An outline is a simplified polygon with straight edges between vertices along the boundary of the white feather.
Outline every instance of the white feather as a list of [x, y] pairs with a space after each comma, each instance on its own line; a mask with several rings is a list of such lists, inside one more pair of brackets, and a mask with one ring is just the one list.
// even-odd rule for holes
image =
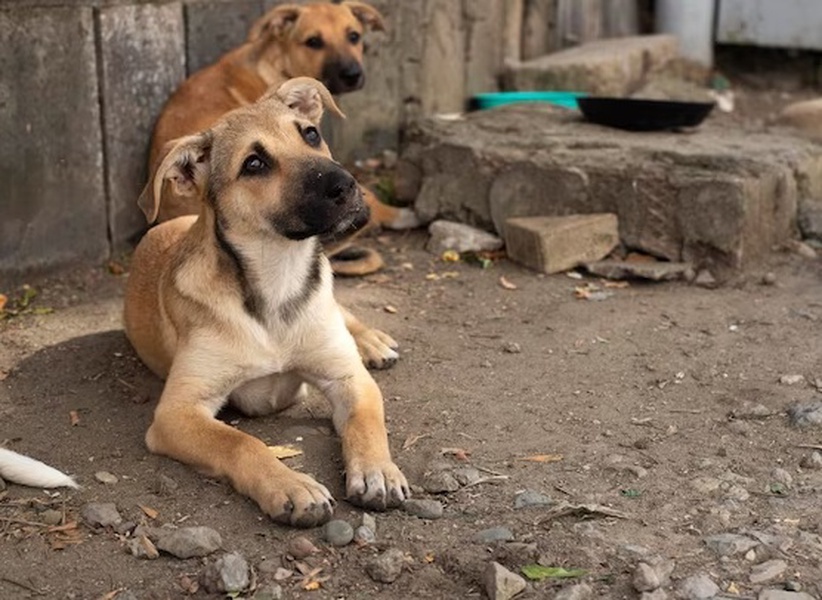
[[36, 460], [6, 449], [0, 448], [0, 476], [7, 481], [32, 487], [49, 488], [64, 487], [79, 488], [78, 484], [70, 477], [56, 469]]

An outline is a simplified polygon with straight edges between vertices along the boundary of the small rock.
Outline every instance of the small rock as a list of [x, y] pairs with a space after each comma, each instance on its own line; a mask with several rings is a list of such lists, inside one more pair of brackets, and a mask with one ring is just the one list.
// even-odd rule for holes
[[705, 544], [719, 556], [732, 556], [738, 554], [743, 554], [759, 545], [759, 542], [743, 535], [728, 533], [722, 533], [705, 538]]
[[153, 492], [159, 495], [170, 495], [177, 490], [178, 486], [177, 482], [170, 477], [164, 474], [159, 474], [156, 479], [152, 487]]
[[363, 513], [362, 518], [361, 525], [369, 528], [375, 535], [377, 532], [377, 525], [376, 518], [372, 515], [368, 513]]
[[726, 499], [738, 502], [743, 502], [749, 499], [750, 495], [748, 491], [742, 486], [735, 484], [723, 485], [723, 497]]
[[403, 502], [402, 509], [410, 514], [425, 519], [440, 519], [443, 515], [443, 505], [439, 502], [435, 500], [423, 499], [412, 499]]
[[776, 284], [777, 280], [776, 275], [772, 272], [766, 272], [762, 277], [761, 281], [763, 285], [772, 286]]
[[779, 467], [772, 469], [771, 476], [772, 480], [785, 486], [785, 487], [789, 487], [793, 484], [793, 480], [792, 476], [786, 469]]
[[502, 239], [489, 233], [461, 223], [442, 220], [436, 220], [429, 225], [430, 238], [426, 245], [426, 250], [438, 256], [448, 250], [453, 250], [461, 253], [466, 252], [491, 251], [500, 249], [503, 244]]
[[679, 593], [684, 600], [710, 600], [720, 592], [720, 588], [711, 579], [708, 575], [701, 573], [689, 577], [682, 581], [679, 587]]
[[514, 342], [508, 341], [503, 344], [502, 349], [503, 352], [513, 354], [518, 354], [522, 352], [521, 344]]
[[138, 600], [138, 597], [130, 590], [125, 590], [117, 594], [115, 600]]
[[632, 581], [633, 586], [637, 591], [642, 592], [651, 591], [660, 587], [660, 582], [656, 572], [651, 566], [644, 562], [640, 562], [635, 569]]
[[104, 484], [116, 484], [119, 480], [117, 476], [109, 472], [105, 471], [97, 471], [94, 476], [97, 481]]
[[651, 554], [651, 550], [647, 547], [635, 544], [622, 544], [617, 549], [617, 555], [628, 561], [632, 562], [647, 559]]
[[222, 544], [221, 536], [217, 531], [209, 527], [201, 526], [195, 526], [166, 531], [159, 536], [156, 543], [157, 549], [182, 559], [205, 556], [219, 549]]
[[324, 527], [324, 537], [327, 542], [334, 546], [340, 547], [348, 545], [354, 539], [354, 532], [353, 528], [350, 524], [343, 520], [335, 519], [326, 523]]
[[509, 600], [526, 589], [527, 585], [526, 581], [518, 575], [510, 571], [498, 563], [490, 562], [485, 571], [484, 580], [486, 592], [490, 600]]
[[43, 523], [54, 526], [61, 524], [63, 516], [61, 511], [56, 510], [52, 509], [50, 509], [43, 511], [40, 516]]
[[452, 475], [461, 486], [472, 485], [481, 478], [480, 472], [475, 468], [466, 466], [464, 467], [457, 467], [451, 471]]
[[698, 272], [693, 282], [695, 285], [706, 288], [711, 289], [715, 288], [717, 285], [717, 280], [709, 270], [703, 269]]
[[817, 253], [815, 249], [807, 243], [799, 240], [790, 240], [785, 244], [788, 250], [804, 258], [811, 259], [817, 259]]
[[354, 530], [354, 541], [359, 544], [372, 544], [376, 542], [376, 536], [374, 532], [367, 526], [361, 525]]
[[801, 582], [794, 580], [787, 580], [784, 585], [784, 589], [787, 591], [797, 592], [801, 591], [802, 587]]
[[765, 419], [774, 415], [775, 411], [762, 404], [748, 401], [744, 401], [741, 405], [730, 412], [730, 416], [735, 419], [754, 420]]
[[471, 538], [475, 543], [488, 544], [501, 541], [506, 542], [514, 539], [514, 535], [512, 531], [505, 527], [493, 527], [478, 532]]
[[430, 493], [445, 493], [457, 491], [460, 487], [459, 483], [451, 473], [447, 471], [436, 471], [425, 474], [423, 481], [423, 486], [426, 491]]
[[585, 268], [591, 273], [605, 278], [618, 280], [635, 278], [656, 281], [666, 281], [684, 279], [685, 275], [692, 267], [691, 263], [656, 261], [652, 260], [642, 261], [603, 260], [584, 264]]
[[98, 526], [102, 527], [113, 526], [121, 522], [122, 518], [119, 513], [114, 503], [106, 503], [92, 502], [87, 504], [82, 508], [81, 513], [82, 518], [89, 524], [93, 526]]
[[554, 501], [549, 497], [534, 490], [526, 489], [516, 495], [514, 502], [514, 509], [520, 509], [532, 507], [547, 506], [554, 504]]
[[751, 583], [758, 584], [768, 582], [781, 576], [787, 570], [787, 564], [784, 560], [774, 559], [759, 564], [752, 567], [750, 577]]
[[664, 589], [660, 588], [650, 592], [643, 592], [640, 596], [640, 600], [667, 600], [668, 596]]
[[[257, 572], [266, 576], [273, 576], [281, 567], [281, 560], [278, 558], [266, 558], [257, 564], [256, 568]], [[289, 570], [289, 577], [291, 573]]]
[[283, 588], [277, 584], [272, 584], [270, 583], [259, 587], [251, 598], [254, 600], [282, 600], [284, 596]]
[[676, 565], [675, 561], [671, 559], [667, 559], [660, 557], [655, 557], [647, 563], [652, 566], [656, 574], [660, 584], [660, 586], [666, 586], [669, 582]]
[[758, 600], [815, 600], [814, 597], [806, 593], [772, 589], [762, 590], [758, 596]]
[[813, 451], [812, 453], [803, 457], [800, 463], [800, 466], [805, 469], [816, 470], [822, 469], [822, 454], [818, 451]]
[[287, 553], [296, 559], [301, 560], [320, 551], [310, 540], [303, 536], [298, 536], [288, 541]]
[[116, 525], [115, 525], [113, 529], [115, 533], [122, 535], [127, 535], [131, 534], [133, 530], [137, 527], [137, 523], [133, 521], [124, 521]]
[[130, 553], [137, 558], [144, 558], [149, 560], [153, 560], [159, 557], [159, 552], [153, 542], [149, 538], [144, 535], [140, 535], [129, 540], [127, 546]]
[[405, 561], [404, 553], [395, 547], [387, 550], [367, 563], [365, 568], [367, 573], [373, 580], [383, 583], [392, 583], [401, 575]]
[[580, 583], [563, 588], [553, 596], [554, 600], [590, 600], [593, 596], [593, 591], [591, 587], [584, 583]]
[[795, 385], [801, 383], [805, 381], [805, 377], [800, 374], [786, 374], [779, 377], [779, 383], [783, 385]]
[[628, 465], [623, 468], [623, 471], [630, 473], [635, 477], [639, 479], [646, 477], [648, 473], [647, 469], [643, 467], [636, 465]]
[[239, 554], [235, 552], [224, 555], [206, 568], [202, 576], [202, 583], [206, 590], [213, 593], [222, 592], [231, 594], [243, 591], [250, 583], [248, 562]]
[[727, 425], [729, 430], [733, 433], [742, 436], [747, 437], [751, 437], [754, 432], [751, 424], [746, 421], [738, 420], [731, 420]]
[[706, 476], [698, 476], [689, 482], [693, 489], [700, 494], [705, 495], [709, 495], [718, 490], [722, 482], [717, 478]]
[[280, 567], [278, 567], [273, 574], [273, 579], [276, 581], [284, 581], [292, 577], [294, 573], [294, 571]]
[[0, 478], [0, 492], [6, 490], [6, 484], [5, 480], [1, 477]]
[[822, 402], [816, 401], [817, 402], [802, 403], [791, 406], [788, 410], [788, 414], [791, 424], [797, 427], [802, 427], [822, 424]]

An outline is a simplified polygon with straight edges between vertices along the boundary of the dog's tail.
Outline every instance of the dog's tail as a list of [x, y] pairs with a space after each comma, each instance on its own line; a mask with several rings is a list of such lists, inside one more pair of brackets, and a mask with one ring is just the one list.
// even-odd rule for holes
[[0, 447], [0, 476], [7, 481], [32, 487], [45, 488], [65, 487], [78, 488], [78, 484], [70, 477], [56, 469], [36, 460]]

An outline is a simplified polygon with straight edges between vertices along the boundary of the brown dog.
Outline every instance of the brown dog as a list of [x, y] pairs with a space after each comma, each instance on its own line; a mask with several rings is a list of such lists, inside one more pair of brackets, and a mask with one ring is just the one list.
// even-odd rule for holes
[[347, 231], [361, 224], [367, 211], [356, 181], [333, 160], [317, 129], [324, 107], [339, 112], [326, 88], [315, 79], [293, 78], [255, 104], [228, 113], [209, 130], [179, 140], [159, 164], [138, 203], [152, 222], [161, 207], [161, 191], [166, 182], [178, 190], [195, 189], [204, 199], [199, 217], [180, 217], [152, 228], [136, 248], [125, 296], [125, 324], [128, 337], [144, 363], [167, 381], [145, 440], [150, 450], [191, 465], [210, 475], [228, 478], [238, 491], [251, 497], [275, 520], [298, 526], [314, 526], [329, 519], [334, 501], [325, 486], [284, 466], [261, 441], [214, 418], [228, 401], [249, 416], [276, 412], [294, 403], [305, 391], [306, 381], [323, 393], [333, 407], [333, 423], [342, 440], [347, 496], [354, 503], [377, 510], [398, 505], [409, 495], [407, 480], [391, 459], [384, 422], [381, 391], [365, 368], [346, 326], [346, 315], [333, 299], [331, 267], [319, 247], [318, 236]]
[[[172, 140], [209, 128], [224, 114], [233, 109], [253, 103], [270, 88], [275, 88], [291, 77], [306, 76], [321, 80], [332, 93], [339, 94], [360, 89], [364, 82], [362, 35], [366, 27], [376, 30], [384, 30], [383, 18], [375, 8], [360, 2], [345, 1], [341, 4], [317, 3], [302, 5], [281, 5], [268, 12], [253, 25], [246, 43], [226, 55], [216, 63], [199, 71], [186, 80], [167, 102], [155, 126], [150, 153], [150, 168], [154, 168]], [[415, 227], [418, 222], [412, 210], [394, 208], [381, 203], [372, 193], [365, 191], [367, 201], [372, 210], [372, 222], [395, 228]], [[160, 221], [197, 212], [199, 208], [198, 198], [176, 195], [168, 185], [164, 190], [159, 215]], [[337, 272], [354, 275], [372, 272], [382, 266], [382, 258], [372, 251], [352, 262], [340, 261]], [[330, 252], [343, 250], [344, 245], [326, 248]]]

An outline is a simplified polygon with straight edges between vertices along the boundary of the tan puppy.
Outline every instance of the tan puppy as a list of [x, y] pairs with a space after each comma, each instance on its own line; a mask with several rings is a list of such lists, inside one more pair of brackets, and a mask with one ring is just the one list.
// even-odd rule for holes
[[179, 140], [156, 168], [139, 202], [150, 222], [157, 216], [165, 183], [205, 198], [198, 217], [180, 217], [150, 229], [135, 251], [125, 297], [125, 331], [143, 362], [167, 381], [145, 440], [150, 450], [193, 466], [210, 475], [228, 478], [238, 491], [251, 497], [275, 520], [298, 526], [314, 526], [329, 519], [334, 501], [327, 489], [309, 476], [292, 471], [277, 459], [263, 442], [214, 418], [228, 401], [248, 415], [271, 414], [295, 403], [310, 383], [325, 395], [333, 408], [333, 422], [342, 442], [348, 500], [377, 511], [400, 504], [409, 494], [407, 480], [391, 459], [384, 423], [382, 393], [366, 369], [346, 325], [346, 315], [333, 299], [331, 267], [319, 247], [318, 236], [345, 232], [361, 224], [368, 213], [355, 180], [333, 160], [317, 129], [324, 107], [339, 112], [326, 88], [313, 79], [299, 78], [287, 82], [255, 104], [226, 114], [210, 130]]

